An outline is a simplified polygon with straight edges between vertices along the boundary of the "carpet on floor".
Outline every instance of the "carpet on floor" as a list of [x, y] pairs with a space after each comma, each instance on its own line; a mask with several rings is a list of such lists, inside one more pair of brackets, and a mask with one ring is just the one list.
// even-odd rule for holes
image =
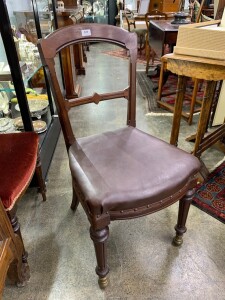
[[[137, 71], [137, 81], [139, 85], [142, 92], [142, 96], [147, 100], [149, 113], [156, 113], [161, 114], [166, 113], [170, 113], [164, 109], [159, 108], [157, 104], [157, 90], [154, 89], [158, 86], [159, 77], [152, 78], [146, 75], [145, 71]], [[163, 85], [162, 95], [171, 94], [171, 92], [175, 92], [171, 95], [163, 96], [160, 101], [164, 101], [169, 104], [174, 105], [175, 101], [177, 82], [177, 76], [173, 74], [169, 75], [167, 82]], [[190, 110], [190, 100], [192, 93], [194, 84], [191, 78], [188, 81], [187, 86], [186, 93], [183, 106], [183, 110], [187, 112]], [[104, 51], [101, 53], [108, 55], [118, 57], [125, 59], [128, 59], [126, 49], [122, 49], [118, 48], [113, 50]], [[145, 51], [142, 51], [142, 53], [138, 52], [138, 57], [137, 62], [142, 64], [146, 64], [146, 58]], [[158, 65], [160, 65], [160, 60], [155, 57], [154, 65], [150, 65], [149, 70], [149, 74], [152, 74]], [[203, 95], [203, 88], [201, 88], [197, 95], [197, 99], [201, 99]]]
[[[159, 79], [157, 76], [156, 78], [148, 77], [144, 71], [137, 71], [137, 81], [144, 97], [147, 99], [149, 112], [156, 113], [161, 113], [166, 111], [166, 110], [159, 108], [157, 104], [157, 88]], [[162, 96], [161, 100], [171, 105], [175, 104], [176, 91], [177, 87], [177, 75], [171, 74], [166, 82], [163, 87], [162, 92]], [[183, 110], [189, 113], [190, 109], [191, 100], [190, 102], [194, 84], [191, 78], [187, 82], [187, 87], [183, 104]], [[201, 99], [203, 95], [203, 88], [201, 88], [197, 94], [197, 99]], [[198, 103], [196, 106], [200, 106]]]
[[[108, 55], [125, 59], [128, 59], [127, 53], [126, 49], [124, 49], [118, 48], [120, 49], [104, 51], [101, 53]], [[137, 59], [137, 63], [146, 64], [146, 59], [145, 50], [144, 50], [140, 53], [138, 50]], [[159, 64], [160, 61], [157, 59], [156, 58], [154, 63], [155, 65]]]
[[210, 173], [208, 177], [204, 182], [197, 186], [196, 192], [193, 198], [192, 204], [208, 214], [213, 217], [224, 223], [225, 223], [225, 160], [219, 166], [215, 168], [215, 170]]

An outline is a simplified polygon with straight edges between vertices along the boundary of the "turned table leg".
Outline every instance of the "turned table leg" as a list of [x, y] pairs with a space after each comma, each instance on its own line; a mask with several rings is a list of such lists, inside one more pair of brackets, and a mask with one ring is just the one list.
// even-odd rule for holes
[[208, 122], [212, 104], [214, 96], [214, 93], [217, 82], [215, 81], [206, 81], [206, 85], [203, 97], [201, 108], [198, 125], [194, 147], [193, 154], [196, 156], [200, 157], [200, 154], [198, 154], [198, 150], [200, 149], [201, 145], [201, 143], [207, 130]]
[[171, 133], [170, 144], [177, 146], [178, 142], [178, 139], [180, 124], [182, 113], [183, 101], [185, 93], [186, 87], [187, 77], [185, 76], [180, 76], [179, 74], [178, 78], [178, 82], [176, 98], [175, 103], [174, 112], [172, 129]]

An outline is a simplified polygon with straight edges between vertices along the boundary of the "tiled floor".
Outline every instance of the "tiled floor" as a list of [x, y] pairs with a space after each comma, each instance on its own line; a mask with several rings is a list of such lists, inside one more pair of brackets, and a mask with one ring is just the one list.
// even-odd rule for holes
[[[187, 226], [188, 229], [184, 237], [184, 242], [181, 248], [172, 247], [171, 243], [177, 216], [177, 204], [152, 215], [134, 220], [113, 222], [110, 226], [110, 234], [108, 246], [110, 273], [110, 284], [105, 291], [99, 289], [95, 272], [95, 260], [94, 249], [89, 234], [89, 223], [80, 205], [74, 214], [70, 209], [72, 195], [71, 184], [67, 155], [62, 136], [59, 140], [49, 173], [47, 187], [47, 202], [43, 203], [35, 189], [30, 189], [19, 204], [18, 214], [27, 251], [29, 252], [29, 261], [31, 272], [30, 282], [24, 288], [18, 288], [7, 284], [4, 293], [4, 299], [11, 300], [84, 300], [89, 299], [98, 300], [144, 300], [148, 299], [177, 300], [209, 300], [224, 299], [225, 265], [224, 255], [225, 251], [224, 226], [225, 225], [191, 205]], [[83, 86], [83, 94], [87, 93], [97, 86], [104, 90], [118, 84], [122, 88], [126, 86], [126, 79], [124, 75], [124, 70], [127, 66], [127, 61], [102, 54], [103, 46], [92, 45], [91, 50], [88, 54], [87, 74], [79, 78]], [[115, 100], [115, 102], [109, 102], [77, 108], [74, 114], [76, 121], [75, 127], [77, 131], [77, 136], [95, 133], [99, 131], [123, 125], [125, 118], [125, 100]], [[169, 141], [172, 117], [167, 115], [148, 115], [146, 99], [143, 98], [138, 87], [137, 92], [137, 127], [145, 131]], [[192, 145], [184, 140], [187, 135], [194, 132], [197, 118], [195, 116], [195, 123], [189, 127], [186, 122], [182, 120], [181, 129], [181, 135], [179, 147], [191, 152]], [[202, 157], [207, 167], [212, 168], [217, 162], [223, 158], [223, 154], [214, 149], [210, 149], [204, 153]], [[139, 65], [137, 69], [144, 69], [144, 65]], [[100, 52], [100, 58], [96, 57]]]

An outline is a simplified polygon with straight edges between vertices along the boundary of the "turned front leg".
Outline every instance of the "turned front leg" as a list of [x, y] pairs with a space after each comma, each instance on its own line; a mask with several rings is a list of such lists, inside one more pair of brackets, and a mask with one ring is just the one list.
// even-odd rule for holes
[[107, 264], [107, 257], [106, 244], [109, 234], [109, 230], [108, 226], [101, 230], [94, 230], [91, 226], [90, 230], [90, 234], [91, 238], [92, 239], [94, 244], [97, 262], [96, 272], [99, 277], [99, 284], [100, 288], [105, 288], [108, 284], [108, 280], [106, 275], [109, 273], [109, 268]]
[[190, 189], [186, 194], [179, 202], [179, 208], [177, 225], [175, 226], [176, 234], [176, 235], [173, 240], [173, 245], [178, 246], [180, 246], [183, 242], [183, 235], [186, 231], [187, 230], [185, 225], [186, 223], [187, 218], [191, 202], [192, 202], [192, 198], [195, 192], [195, 189]]

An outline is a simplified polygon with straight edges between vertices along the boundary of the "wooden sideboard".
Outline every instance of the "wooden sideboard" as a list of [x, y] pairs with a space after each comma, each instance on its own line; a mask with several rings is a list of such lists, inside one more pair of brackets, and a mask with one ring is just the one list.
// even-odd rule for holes
[[151, 0], [149, 6], [149, 11], [151, 11], [155, 9], [158, 9], [159, 11], [166, 12], [177, 12], [179, 10], [180, 6], [180, 1], [178, 0]]

